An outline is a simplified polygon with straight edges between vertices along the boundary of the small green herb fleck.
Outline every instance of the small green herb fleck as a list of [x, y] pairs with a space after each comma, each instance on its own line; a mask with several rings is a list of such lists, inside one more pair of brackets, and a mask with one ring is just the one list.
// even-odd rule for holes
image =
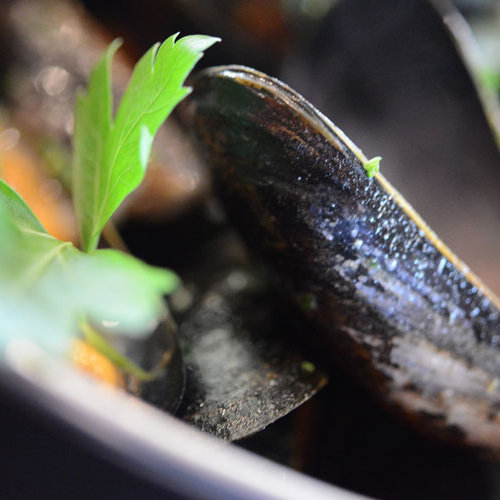
[[383, 158], [379, 156], [376, 156], [366, 161], [363, 165], [366, 171], [369, 178], [375, 177], [373, 176], [378, 173], [380, 169], [380, 162]]
[[302, 310], [306, 312], [311, 311], [316, 309], [317, 305], [316, 297], [311, 293], [304, 293], [299, 296], [298, 299], [299, 306]]
[[316, 369], [315, 365], [312, 362], [308, 361], [302, 361], [300, 367], [301, 365], [301, 370], [306, 373], [310, 374], [314, 373], [314, 372]]
[[487, 88], [495, 92], [500, 92], [500, 71], [495, 69], [489, 68], [484, 68], [478, 71], [479, 77], [483, 85]]

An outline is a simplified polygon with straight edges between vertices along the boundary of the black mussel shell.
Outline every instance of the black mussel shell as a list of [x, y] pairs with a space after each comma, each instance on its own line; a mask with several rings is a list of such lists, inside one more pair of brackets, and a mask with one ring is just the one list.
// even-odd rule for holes
[[[169, 298], [170, 311], [178, 327], [178, 337], [186, 378], [184, 396], [175, 416], [209, 434], [230, 441], [241, 439], [260, 431], [302, 404], [314, 395], [325, 385], [327, 378], [313, 354], [290, 342], [290, 337], [297, 337], [304, 326], [299, 317], [279, 312], [280, 302], [272, 291], [261, 268], [251, 260], [241, 240], [222, 219], [220, 207], [211, 199], [168, 224], [148, 224], [130, 223], [122, 227], [122, 234], [134, 254], [174, 269], [182, 278], [183, 285]], [[174, 234], [176, 238], [165, 247], [162, 237]]]
[[196, 138], [214, 172], [215, 181], [228, 214], [250, 245], [262, 255], [281, 292], [298, 306], [317, 327], [308, 332], [310, 343], [330, 352], [331, 359], [343, 364], [389, 406], [406, 414], [423, 428], [435, 431], [442, 437], [485, 448], [500, 450], [500, 301], [438, 238], [381, 174], [369, 179], [363, 165], [366, 159], [346, 135], [297, 93], [276, 79], [246, 67], [229, 66], [208, 69], [197, 77], [186, 111]]
[[[226, 440], [234, 441], [258, 432], [293, 410], [317, 393], [327, 383], [325, 374], [304, 349], [290, 342], [290, 337], [297, 336], [303, 325], [295, 315], [279, 312], [280, 303], [272, 292], [262, 271], [250, 258], [240, 239], [218, 216], [220, 209], [212, 201], [196, 209], [162, 232], [179, 235], [175, 243], [179, 246], [167, 260], [183, 279], [183, 285], [169, 300], [172, 313], [178, 325], [178, 336], [186, 373], [186, 389], [177, 416], [207, 433]], [[162, 253], [168, 252], [160, 246]]]
[[323, 113], [332, 118], [371, 155], [380, 155], [384, 158], [383, 172], [447, 244], [477, 272], [496, 293], [500, 293], [500, 268], [497, 264], [500, 245], [500, 157], [499, 153], [500, 127], [500, 105], [495, 95], [491, 95], [480, 85], [471, 69], [479, 66], [476, 43], [466, 23], [450, 2], [407, 0], [400, 9], [398, 1], [350, 0], [337, 4], [323, 20], [306, 47], [296, 52], [280, 73], [281, 78], [308, 98]]

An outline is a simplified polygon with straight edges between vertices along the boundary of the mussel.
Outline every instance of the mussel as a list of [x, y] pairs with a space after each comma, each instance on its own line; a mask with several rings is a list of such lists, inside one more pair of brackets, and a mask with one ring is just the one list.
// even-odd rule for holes
[[307, 341], [329, 351], [330, 359], [342, 364], [389, 407], [403, 414], [421, 428], [457, 442], [498, 452], [500, 447], [500, 301], [460, 259], [454, 255], [380, 173], [371, 179], [364, 170], [365, 156], [344, 133], [295, 91], [276, 79], [242, 66], [226, 66], [207, 69], [193, 81], [193, 91], [186, 109], [195, 138], [214, 172], [215, 182], [228, 214], [247, 242], [265, 261], [280, 293], [304, 312], [311, 322]]
[[179, 340], [186, 369], [186, 391], [176, 416], [208, 433], [229, 441], [245, 438], [265, 428], [309, 400], [326, 384], [327, 378], [322, 370], [309, 360], [308, 353], [290, 341], [290, 336], [300, 331], [300, 323], [293, 315], [280, 313], [280, 306], [261, 271], [249, 257], [240, 239], [224, 224], [218, 228], [203, 217], [197, 219], [198, 232], [208, 231], [209, 236], [200, 241], [186, 261], [186, 267], [179, 266], [186, 286], [171, 298], [172, 312], [179, 325]]

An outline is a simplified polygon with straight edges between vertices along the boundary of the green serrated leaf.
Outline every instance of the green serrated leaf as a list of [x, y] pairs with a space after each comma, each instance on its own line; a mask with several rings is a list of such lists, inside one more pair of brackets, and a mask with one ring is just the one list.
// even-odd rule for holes
[[88, 253], [96, 248], [102, 228], [126, 196], [139, 185], [144, 176], [153, 138], [161, 124], [180, 101], [191, 91], [183, 85], [188, 75], [205, 50], [219, 39], [200, 35], [187, 36], [176, 41], [177, 35], [172, 35], [162, 45], [156, 44], [138, 61], [113, 123], [111, 116], [110, 64], [117, 47], [116, 43], [111, 45], [92, 73], [88, 90], [77, 98], [75, 117], [75, 153], [73, 165], [73, 191], [83, 249]]
[[380, 168], [380, 163], [383, 157], [377, 156], [366, 161], [363, 165], [367, 173], [367, 176], [371, 178], [373, 177], [379, 172]]
[[151, 267], [134, 258], [114, 250], [100, 250], [88, 255], [78, 250], [70, 243], [57, 240], [29, 221], [29, 208], [15, 192], [2, 182], [0, 191], [0, 348], [15, 337], [28, 338], [51, 350], [63, 351], [68, 348], [70, 339], [78, 333], [78, 326], [82, 315], [88, 318], [95, 324], [105, 321], [111, 321], [120, 325], [120, 331], [126, 334], [136, 336], [150, 332], [164, 313], [163, 294], [170, 293], [177, 285], [178, 279], [172, 272]]
[[110, 137], [111, 127], [112, 100], [110, 71], [112, 59], [121, 42], [116, 39], [104, 53], [92, 72], [87, 91], [78, 93], [76, 97], [75, 112], [75, 127], [73, 141], [72, 191], [74, 204], [82, 246], [86, 250], [96, 247], [98, 241], [91, 241], [91, 236], [94, 231], [95, 215], [99, 209], [101, 201], [100, 194], [102, 189], [100, 184], [104, 182], [105, 160], [105, 149]]

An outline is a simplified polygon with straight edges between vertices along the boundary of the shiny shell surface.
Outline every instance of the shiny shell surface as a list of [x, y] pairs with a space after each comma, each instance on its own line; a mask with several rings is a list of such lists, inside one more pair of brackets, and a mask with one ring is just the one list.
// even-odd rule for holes
[[297, 93], [279, 81], [249, 68], [231, 66], [208, 69], [197, 78], [187, 109], [196, 138], [214, 172], [215, 180], [229, 216], [249, 245], [265, 259], [280, 291], [299, 306], [315, 325], [310, 341], [329, 347], [334, 361], [340, 361], [389, 405], [401, 410], [422, 426], [471, 445], [500, 449], [500, 323], [499, 300], [436, 236], [380, 173], [369, 179], [363, 165], [366, 159], [345, 134]]

